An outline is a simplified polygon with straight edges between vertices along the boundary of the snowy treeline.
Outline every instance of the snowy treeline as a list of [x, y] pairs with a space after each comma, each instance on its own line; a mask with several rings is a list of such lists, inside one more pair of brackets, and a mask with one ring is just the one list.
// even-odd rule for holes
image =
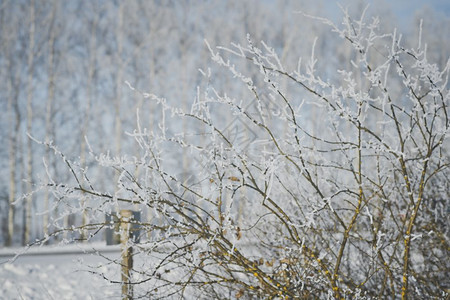
[[[13, 244], [25, 243], [43, 235], [48, 219], [57, 218], [47, 211], [53, 206], [55, 199], [45, 191], [20, 200], [23, 195], [35, 189], [35, 184], [45, 180], [44, 162], [52, 176], [69, 179], [71, 175], [53, 154], [29, 140], [27, 133], [42, 141], [51, 141], [72, 160], [78, 160], [82, 166], [92, 167], [95, 159], [90, 155], [84, 136], [88, 139], [94, 151], [133, 155], [137, 151], [135, 142], [126, 138], [126, 132], [132, 132], [136, 125], [136, 110], [139, 108], [141, 123], [151, 130], [155, 129], [162, 116], [154, 102], [144, 100], [142, 96], [131, 91], [126, 82], [138, 89], [166, 97], [170, 103], [188, 108], [195, 99], [197, 85], [208, 85], [198, 70], [211, 68], [208, 50], [204, 43], [205, 39], [214, 44], [245, 41], [246, 33], [251, 33], [255, 38], [275, 41], [281, 52], [294, 42], [297, 53], [284, 52], [284, 59], [295, 60], [296, 54], [309, 52], [297, 42], [300, 38], [299, 30], [290, 30], [295, 27], [310, 31], [306, 38], [302, 33], [302, 41], [312, 41], [318, 31], [312, 23], [303, 24], [291, 13], [301, 5], [282, 1], [270, 5], [255, 2], [221, 1], [190, 3], [184, 2], [131, 1], [118, 4], [110, 1], [81, 2], [65, 1], [6, 1], [1, 6], [1, 119], [1, 186], [0, 193], [2, 241], [7, 243], [8, 217], [14, 215]], [[93, 168], [97, 183], [109, 189], [115, 185], [109, 180], [113, 173], [109, 170]], [[175, 132], [186, 126], [180, 120], [172, 120], [170, 131]], [[188, 155], [184, 153], [183, 164], [176, 166], [182, 174], [187, 167]], [[81, 222], [80, 216], [70, 215], [66, 223], [77, 224]], [[233, 91], [235, 85], [231, 81], [214, 80]], [[7, 204], [19, 200], [13, 207]], [[233, 117], [222, 115], [227, 121]], [[276, 7], [278, 14], [270, 13]], [[280, 15], [287, 16], [278, 22]]]
[[[449, 22], [427, 11], [411, 25], [413, 29], [403, 35], [385, 18], [374, 17], [380, 12], [359, 6], [341, 12], [339, 22], [320, 18], [319, 7], [284, 0], [274, 3], [244, 2], [129, 2], [59, 3], [8, 3], [2, 14], [2, 37], [2, 60], [6, 100], [1, 126], [8, 148], [3, 148], [5, 183], [3, 231], [7, 244], [44, 237], [43, 241], [102, 238], [105, 215], [127, 207], [141, 212], [141, 244], [133, 245], [137, 254], [151, 257], [133, 268], [132, 283], [138, 296], [162, 298], [175, 295], [205, 298], [309, 298], [444, 297], [448, 293], [449, 195], [449, 45], [441, 36], [448, 36]], [[7, 219], [14, 216], [15, 227]]]

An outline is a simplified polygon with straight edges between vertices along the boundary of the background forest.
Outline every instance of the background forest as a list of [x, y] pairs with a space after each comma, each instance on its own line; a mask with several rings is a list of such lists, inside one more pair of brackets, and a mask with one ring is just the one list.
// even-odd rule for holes
[[[339, 19], [332, 11], [339, 9], [336, 3], [321, 2], [315, 3], [282, 0], [272, 2], [246, 1], [167, 2], [149, 1], [4, 1], [0, 8], [1, 36], [1, 104], [0, 132], [2, 143], [0, 150], [0, 210], [1, 230], [0, 241], [5, 244], [8, 239], [8, 216], [14, 215], [14, 228], [13, 243], [22, 244], [41, 236], [45, 232], [54, 198], [45, 191], [22, 199], [23, 195], [30, 193], [37, 182], [45, 180], [43, 162], [54, 177], [70, 179], [71, 174], [49, 150], [31, 141], [26, 133], [42, 141], [50, 141], [73, 160], [79, 158], [82, 165], [92, 166], [94, 158], [88, 154], [85, 135], [97, 153], [109, 151], [113, 154], [135, 154], [135, 141], [126, 138], [126, 132], [132, 132], [136, 125], [136, 109], [141, 111], [141, 122], [151, 129], [157, 127], [161, 115], [152, 101], [145, 101], [141, 94], [134, 93], [125, 82], [140, 90], [164, 97], [170, 103], [187, 108], [194, 102], [198, 86], [209, 84], [198, 69], [214, 69], [204, 40], [213, 45], [228, 45], [232, 42], [245, 43], [247, 32], [256, 40], [269, 41], [279, 54], [284, 64], [296, 67], [298, 57], [309, 56], [315, 38], [320, 37], [315, 47], [316, 57], [328, 57], [317, 66], [325, 72], [340, 65], [350, 64], [351, 54], [329, 28], [294, 12], [303, 11], [309, 14]], [[429, 47], [429, 58], [441, 66], [445, 65], [450, 47], [449, 43], [441, 43], [442, 38], [450, 34], [449, 16], [427, 8], [402, 24], [406, 30], [405, 40], [413, 40], [418, 34], [420, 18], [424, 18], [423, 37]], [[384, 14], [383, 27], [391, 29], [399, 25], [390, 9], [375, 5], [368, 10], [371, 15]], [[110, 170], [96, 168], [96, 181], [105, 186], [112, 185]], [[237, 88], [231, 78], [214, 78], [214, 83], [231, 92]], [[187, 172], [188, 154], [183, 152], [182, 164], [176, 163], [179, 173]], [[173, 119], [169, 130], [176, 132], [185, 127], [182, 120]], [[366, 4], [354, 1], [348, 9], [360, 13]], [[225, 129], [236, 117], [221, 113]], [[81, 216], [69, 215], [66, 222], [76, 224], [81, 222]], [[313, 119], [307, 126], [319, 126]], [[229, 130], [236, 130], [237, 126], [231, 125]], [[8, 204], [17, 201], [15, 205]]]

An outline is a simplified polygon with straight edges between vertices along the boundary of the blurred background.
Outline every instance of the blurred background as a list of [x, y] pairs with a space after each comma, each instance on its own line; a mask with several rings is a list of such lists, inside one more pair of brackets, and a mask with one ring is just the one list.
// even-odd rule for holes
[[[143, 93], [150, 93], [165, 98], [170, 105], [187, 109], [192, 105], [200, 90], [211, 87], [241, 97], [248, 97], [230, 76], [224, 76], [212, 62], [205, 40], [212, 46], [247, 43], [247, 34], [256, 42], [264, 41], [275, 49], [287, 71], [295, 70], [299, 57], [310, 57], [312, 46], [316, 37], [315, 56], [319, 58], [317, 70], [331, 81], [339, 81], [329, 70], [335, 70], [351, 62], [351, 54], [329, 27], [300, 13], [328, 18], [338, 24], [343, 15], [341, 8], [348, 8], [350, 15], [358, 19], [368, 4], [367, 19], [379, 14], [382, 29], [388, 31], [397, 28], [407, 43], [417, 43], [421, 18], [423, 42], [428, 44], [429, 59], [440, 66], [446, 65], [450, 48], [450, 42], [444, 42], [450, 35], [450, 1], [440, 1], [299, 1], [282, 0], [274, 1], [116, 1], [2, 0], [0, 7], [0, 245], [16, 245], [25, 244], [49, 232], [51, 224], [58, 221], [58, 211], [53, 208], [58, 200], [40, 186], [50, 182], [47, 175], [63, 182], [73, 181], [71, 174], [59, 156], [52, 150], [31, 140], [28, 135], [39, 141], [52, 143], [71, 161], [83, 168], [89, 168], [89, 174], [99, 190], [113, 191], [115, 186], [112, 172], [95, 166], [95, 156], [101, 153], [132, 156], [138, 151], [135, 140], [128, 136], [137, 126], [137, 110], [141, 128], [157, 131], [163, 114], [155, 101], [144, 97]], [[189, 171], [189, 154], [183, 152], [173, 157], [173, 165], [180, 175]], [[217, 112], [219, 123], [225, 129], [239, 131], [237, 119], [229, 113]], [[195, 133], [195, 128], [181, 120], [167, 116], [171, 135], [186, 129]], [[67, 225], [80, 224], [82, 216], [69, 211], [61, 221]], [[315, 121], [311, 119], [304, 125], [314, 127]], [[204, 75], [209, 72], [213, 74], [208, 79]], [[252, 137], [247, 135], [247, 143]]]

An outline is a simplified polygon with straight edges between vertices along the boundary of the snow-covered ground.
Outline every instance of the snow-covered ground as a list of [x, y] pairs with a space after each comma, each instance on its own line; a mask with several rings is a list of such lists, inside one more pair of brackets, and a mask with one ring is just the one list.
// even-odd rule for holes
[[[118, 265], [108, 264], [108, 259], [101, 257], [104, 256], [110, 259], [119, 259], [121, 250], [116, 246], [105, 246], [99, 245], [71, 245], [65, 246], [32, 248], [14, 259], [15, 253], [24, 251], [24, 249], [0, 249], [0, 300], [27, 299], [120, 299], [120, 285], [112, 284], [89, 271], [98, 271], [103, 272], [114, 278], [119, 279], [120, 271]], [[94, 254], [97, 250], [101, 255]]]

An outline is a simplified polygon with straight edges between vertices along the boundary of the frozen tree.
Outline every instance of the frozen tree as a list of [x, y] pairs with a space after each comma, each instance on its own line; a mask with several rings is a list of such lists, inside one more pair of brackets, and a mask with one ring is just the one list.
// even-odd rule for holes
[[[335, 65], [321, 55], [320, 37], [309, 48], [310, 55], [296, 60], [297, 64], [286, 64], [279, 52], [289, 52], [288, 44], [276, 49], [248, 35], [246, 41], [216, 48], [206, 43], [213, 62], [222, 69], [201, 70], [205, 83], [198, 88], [195, 100], [189, 109], [169, 104], [168, 100], [130, 85], [130, 90], [160, 111], [158, 128], [148, 128], [141, 111], [136, 112], [136, 129], [127, 133], [135, 142], [134, 151], [128, 155], [113, 156], [108, 152], [91, 154], [98, 165], [118, 173], [111, 189], [101, 189], [85, 167], [71, 161], [50, 143], [43, 142], [62, 158], [73, 176], [71, 182], [49, 179], [53, 195], [62, 204], [85, 198], [89, 222], [78, 227], [62, 228], [54, 234], [67, 230], [83, 230], [92, 236], [114, 224], [102, 222], [103, 215], [122, 207], [152, 211], [152, 218], [137, 224], [145, 235], [140, 244], [129, 241], [135, 255], [149, 257], [133, 267], [131, 282], [138, 296], [163, 299], [173, 296], [215, 299], [244, 298], [298, 299], [307, 298], [363, 299], [376, 298], [436, 298], [448, 296], [447, 274], [450, 270], [448, 259], [449, 155], [449, 63], [437, 64], [427, 56], [431, 50], [423, 41], [421, 27], [415, 44], [406, 44], [396, 30], [390, 32], [380, 31], [380, 18], [363, 16], [355, 21], [345, 10], [343, 21], [339, 26], [326, 19], [310, 17], [331, 29], [342, 41], [339, 46], [346, 61]], [[184, 180], [175, 166], [182, 167], [182, 156], [173, 154], [187, 153], [192, 180]], [[239, 137], [224, 126], [224, 113], [230, 113], [239, 123]], [[172, 130], [173, 121], [182, 118], [184, 130], [178, 133]], [[215, 85], [218, 76], [233, 85]]]
[[[5, 192], [0, 192], [0, 218], [6, 245], [42, 238], [44, 242], [62, 238], [66, 242], [103, 238], [102, 230], [116, 224], [104, 224], [105, 215], [117, 215], [122, 207], [141, 211], [141, 243], [133, 246], [136, 257], [146, 257], [144, 265], [135, 264], [131, 279], [137, 296], [163, 297], [179, 295], [213, 298], [359, 298], [411, 297], [415, 298], [446, 297], [448, 265], [448, 148], [448, 63], [449, 43], [442, 39], [450, 28], [447, 20], [425, 10], [405, 37], [392, 30], [394, 18], [388, 17], [382, 21], [369, 15], [353, 21], [347, 13], [342, 24], [291, 13], [300, 9], [317, 14], [306, 1], [200, 1], [196, 2], [136, 1], [119, 2], [99, 1], [94, 3], [20, 0], [0, 4], [0, 59], [1, 73], [0, 134], [5, 147], [0, 148], [1, 177]], [[32, 145], [27, 133], [47, 146]]]

